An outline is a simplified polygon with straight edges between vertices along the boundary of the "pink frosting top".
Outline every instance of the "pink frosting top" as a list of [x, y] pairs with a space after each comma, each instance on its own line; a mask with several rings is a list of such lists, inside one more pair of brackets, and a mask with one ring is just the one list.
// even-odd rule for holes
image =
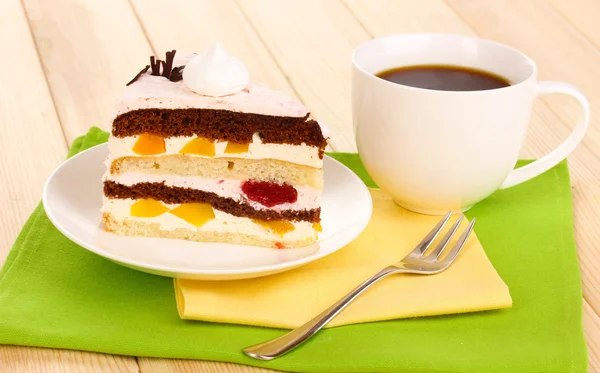
[[[220, 97], [203, 96], [192, 91], [185, 85], [184, 81], [173, 82], [164, 77], [151, 75], [149, 70], [135, 82], [126, 88], [116, 108], [116, 116], [130, 111], [149, 108], [183, 109], [190, 108], [213, 109], [275, 116], [298, 117], [304, 117], [309, 113], [309, 109], [298, 100], [289, 96], [284, 93], [259, 84], [251, 83], [241, 92], [231, 95]], [[188, 55], [174, 59], [173, 67], [184, 65], [195, 55]]]

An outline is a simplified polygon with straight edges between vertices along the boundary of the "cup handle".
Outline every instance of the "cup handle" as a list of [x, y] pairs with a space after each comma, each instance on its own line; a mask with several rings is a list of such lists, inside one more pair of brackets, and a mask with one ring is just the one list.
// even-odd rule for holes
[[579, 104], [581, 111], [581, 115], [576, 127], [566, 140], [550, 153], [539, 159], [527, 165], [512, 171], [510, 173], [499, 189], [505, 189], [519, 184], [543, 173], [556, 165], [567, 157], [577, 146], [583, 138], [588, 126], [590, 117], [590, 109], [588, 101], [581, 91], [569, 84], [561, 82], [545, 81], [537, 82], [537, 97], [549, 94], [564, 94], [575, 98]]

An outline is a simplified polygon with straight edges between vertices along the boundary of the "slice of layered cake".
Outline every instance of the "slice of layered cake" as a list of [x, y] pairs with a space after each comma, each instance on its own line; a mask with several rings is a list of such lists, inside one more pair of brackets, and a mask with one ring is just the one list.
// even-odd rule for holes
[[153, 59], [128, 85], [118, 105], [108, 145], [107, 171], [104, 180], [103, 218], [106, 230], [122, 235], [176, 238], [199, 241], [233, 243], [281, 248], [304, 246], [316, 242], [320, 229], [320, 197], [323, 186], [323, 158], [328, 136], [325, 128], [312, 118], [308, 109], [297, 100], [267, 87], [249, 82], [247, 70], [240, 61], [230, 56], [217, 44], [203, 55], [175, 56], [175, 51], [168, 52], [165, 61]]

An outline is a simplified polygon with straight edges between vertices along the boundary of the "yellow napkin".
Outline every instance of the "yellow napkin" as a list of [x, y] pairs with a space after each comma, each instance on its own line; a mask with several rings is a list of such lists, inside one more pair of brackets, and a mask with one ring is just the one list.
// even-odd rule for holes
[[[285, 328], [295, 328], [314, 317], [379, 270], [403, 258], [430, 231], [440, 218], [413, 213], [398, 206], [382, 190], [370, 189], [373, 200], [373, 215], [367, 227], [356, 240], [336, 253], [312, 263], [284, 273], [253, 279], [217, 282], [176, 279], [174, 283], [178, 310], [181, 318], [218, 322]], [[410, 317], [459, 313], [512, 307], [512, 301], [508, 289], [491, 264], [477, 238], [472, 234], [463, 251], [452, 266], [441, 274], [429, 276], [403, 275], [393, 275], [372, 286], [331, 322], [328, 327], [350, 324]], [[466, 222], [462, 222], [462, 228], [466, 227]]]

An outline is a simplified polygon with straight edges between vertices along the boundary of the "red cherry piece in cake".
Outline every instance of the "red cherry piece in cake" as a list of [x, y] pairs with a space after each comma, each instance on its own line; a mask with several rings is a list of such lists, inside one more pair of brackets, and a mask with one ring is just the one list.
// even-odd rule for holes
[[298, 192], [295, 188], [288, 184], [284, 184], [282, 185], [270, 182], [253, 181], [251, 180], [242, 183], [241, 189], [246, 195], [249, 200], [257, 202], [267, 207], [271, 207], [285, 203], [293, 203], [297, 201]]
[[277, 249], [283, 249], [286, 247], [280, 242], [275, 242], [275, 245]]

